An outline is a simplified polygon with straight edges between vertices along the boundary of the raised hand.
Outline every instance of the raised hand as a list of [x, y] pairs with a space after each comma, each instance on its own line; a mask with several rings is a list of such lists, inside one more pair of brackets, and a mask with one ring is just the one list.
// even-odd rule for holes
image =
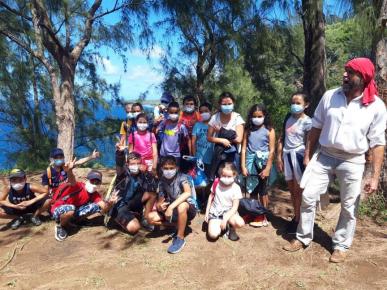
[[95, 148], [94, 150], [91, 156], [92, 156], [93, 159], [96, 159], [100, 157], [100, 152], [98, 152]]
[[115, 146], [117, 151], [123, 151], [127, 148], [129, 147], [124, 145], [123, 145], [119, 143], [115, 143], [117, 144]]
[[75, 156], [73, 160], [66, 163], [65, 164], [63, 167], [63, 169], [67, 172], [71, 171], [74, 168], [75, 164], [75, 163], [77, 159]]
[[114, 191], [110, 197], [109, 200], [110, 203], [115, 204], [122, 198], [118, 195], [119, 191], [117, 188], [115, 191], [114, 189]]

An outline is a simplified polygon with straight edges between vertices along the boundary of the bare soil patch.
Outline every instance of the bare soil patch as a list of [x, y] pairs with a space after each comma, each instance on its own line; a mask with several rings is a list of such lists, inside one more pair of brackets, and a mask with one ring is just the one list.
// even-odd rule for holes
[[[274, 189], [271, 193], [271, 206], [270, 227], [255, 229], [247, 226], [239, 231], [240, 241], [234, 242], [221, 238], [216, 242], [208, 242], [201, 230], [203, 216], [197, 216], [192, 222], [186, 238], [187, 244], [183, 251], [176, 255], [169, 255], [166, 251], [170, 241], [167, 234], [142, 232], [134, 238], [115, 229], [108, 229], [102, 226], [102, 218], [97, 216], [93, 218], [97, 225], [80, 229], [63, 242], [57, 242], [54, 237], [54, 222], [47, 220], [39, 227], [24, 225], [15, 231], [9, 229], [5, 220], [0, 221], [0, 269], [0, 289], [7, 289], [184, 289], [188, 288], [193, 289], [386, 289], [387, 281], [387, 231], [385, 226], [379, 226], [369, 220], [359, 220], [353, 246], [345, 263], [338, 265], [328, 263], [330, 252], [330, 237], [336, 224], [338, 216], [330, 217], [329, 212], [334, 209], [335, 204], [329, 205], [328, 209], [318, 216], [315, 229], [315, 240], [308, 249], [295, 253], [284, 252], [281, 248], [291, 237], [284, 235], [285, 222], [292, 215], [289, 193]], [[115, 173], [111, 170], [103, 170], [105, 187]], [[88, 169], [77, 169], [77, 176], [85, 176]], [[40, 182], [40, 176], [34, 174], [29, 180]]]

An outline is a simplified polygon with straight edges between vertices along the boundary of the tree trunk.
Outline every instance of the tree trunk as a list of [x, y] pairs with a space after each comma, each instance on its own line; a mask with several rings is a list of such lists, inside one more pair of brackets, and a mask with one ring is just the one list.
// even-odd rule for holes
[[204, 102], [204, 79], [197, 77], [196, 84], [196, 89], [195, 87], [196, 92], [196, 96], [199, 102], [200, 103]]
[[[387, 106], [387, 46], [387, 38], [385, 37], [379, 41], [377, 46], [376, 53], [376, 81], [378, 86], [379, 92], [379, 97], [383, 99]], [[387, 198], [387, 145], [385, 148], [384, 163], [382, 167], [380, 180], [379, 187], [380, 192]], [[386, 131], [386, 140], [387, 138], [387, 129]]]
[[59, 85], [57, 74], [54, 70], [50, 71], [50, 77], [53, 90], [53, 96], [56, 115], [56, 122], [58, 130], [57, 147], [62, 149], [64, 152], [66, 162], [72, 158], [73, 158], [74, 152], [75, 119], [75, 109], [73, 92], [74, 86], [74, 79], [75, 65], [73, 65], [69, 59], [65, 59], [63, 64], [60, 65], [60, 72], [61, 80]]
[[65, 156], [66, 160], [73, 158], [74, 152], [75, 121], [75, 110], [73, 90], [74, 88], [74, 78], [75, 66], [74, 68], [67, 60], [61, 70], [60, 100], [60, 101], [55, 103], [56, 110], [58, 130], [58, 147], [63, 149]]
[[307, 112], [312, 115], [326, 89], [326, 63], [325, 40], [325, 22], [322, 7], [323, 5], [322, 0], [302, 0], [302, 18], [304, 31], [305, 45], [304, 64], [303, 87], [304, 92], [310, 97], [310, 104]]

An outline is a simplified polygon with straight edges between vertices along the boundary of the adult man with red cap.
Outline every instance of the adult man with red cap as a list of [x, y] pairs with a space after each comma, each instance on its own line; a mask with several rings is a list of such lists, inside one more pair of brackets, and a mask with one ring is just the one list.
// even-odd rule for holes
[[356, 220], [356, 214], [360, 199], [361, 185], [365, 161], [365, 153], [371, 148], [372, 160], [372, 176], [365, 184], [365, 192], [370, 193], [376, 192], [383, 159], [387, 115], [385, 105], [381, 99], [377, 97], [377, 88], [374, 81], [374, 66], [368, 58], [355, 58], [346, 64], [341, 87], [326, 92], [317, 107], [312, 121], [312, 126], [307, 143], [304, 162], [308, 165], [301, 181], [301, 187], [304, 188], [301, 209], [301, 216], [295, 239], [285, 246], [284, 250], [294, 252], [306, 247], [310, 244], [313, 238], [313, 232], [316, 204], [319, 199], [319, 195], [325, 193], [328, 185], [335, 174], [340, 185], [341, 213], [332, 239], [333, 251], [329, 262], [338, 263], [345, 261], [347, 251], [351, 246], [355, 232]]

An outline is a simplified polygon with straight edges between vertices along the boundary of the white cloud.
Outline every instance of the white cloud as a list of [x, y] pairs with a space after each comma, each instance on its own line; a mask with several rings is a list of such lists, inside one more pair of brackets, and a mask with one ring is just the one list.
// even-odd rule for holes
[[129, 81], [139, 81], [148, 84], [157, 84], [157, 85], [163, 80], [163, 76], [156, 70], [147, 65], [137, 65], [129, 69], [128, 71], [125, 75], [125, 79]]
[[165, 53], [164, 49], [157, 45], [156, 45], [150, 49], [146, 50], [142, 50], [137, 48], [132, 51], [131, 54], [132, 56], [141, 57], [146, 57], [149, 55], [150, 58], [156, 58], [156, 59], [160, 58], [165, 55]]
[[108, 59], [104, 57], [99, 61], [101, 61], [103, 69], [106, 75], [118, 75], [120, 73], [120, 69], [115, 65]]

